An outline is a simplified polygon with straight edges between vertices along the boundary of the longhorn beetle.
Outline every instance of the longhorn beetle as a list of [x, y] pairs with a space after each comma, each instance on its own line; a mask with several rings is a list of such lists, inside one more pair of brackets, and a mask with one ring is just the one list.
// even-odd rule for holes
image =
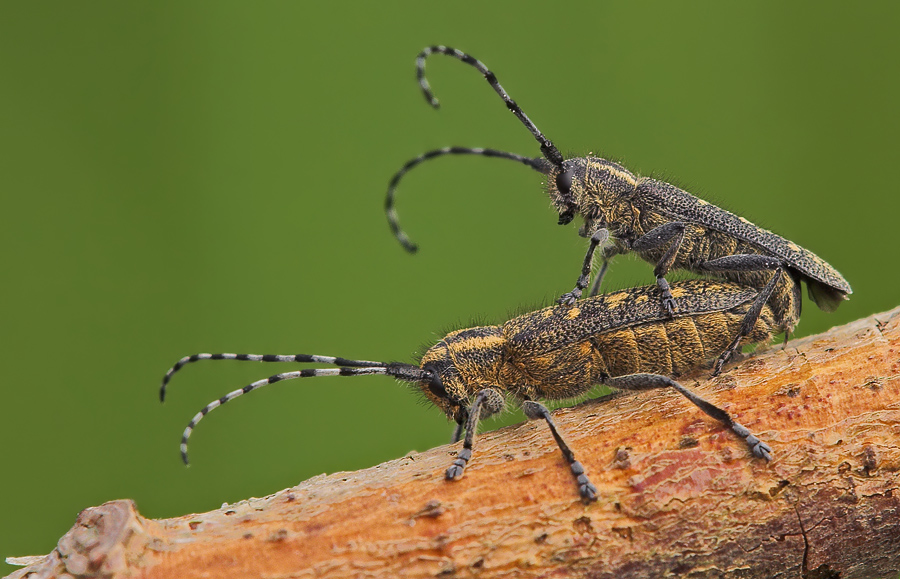
[[584, 299], [574, 306], [558, 305], [523, 315], [500, 325], [475, 327], [451, 332], [424, 353], [418, 366], [399, 362], [379, 362], [313, 355], [198, 354], [182, 358], [165, 374], [159, 393], [163, 401], [170, 378], [186, 364], [200, 360], [245, 360], [269, 362], [307, 362], [333, 364], [340, 368], [298, 370], [277, 374], [252, 383], [211, 402], [195, 415], [183, 432], [180, 448], [183, 461], [188, 464], [187, 441], [200, 420], [210, 411], [242, 395], [269, 384], [295, 378], [342, 375], [383, 374], [414, 384], [457, 425], [452, 440], [457, 442], [465, 429], [464, 446], [444, 475], [449, 480], [459, 479], [472, 455], [475, 432], [480, 419], [500, 412], [505, 405], [504, 395], [521, 405], [527, 418], [545, 420], [577, 482], [581, 497], [586, 501], [596, 500], [596, 490], [540, 399], [558, 400], [580, 396], [597, 384], [628, 390], [674, 389], [745, 441], [754, 455], [770, 461], [772, 449], [724, 411], [670, 378], [698, 367], [721, 351], [717, 366], [722, 365], [742, 342], [764, 342], [785, 329], [767, 302], [782, 272], [778, 271], [762, 291], [732, 283], [709, 280], [691, 280], [672, 284], [671, 292], [677, 306], [671, 317], [657, 306], [655, 286], [640, 287]]
[[[417, 247], [400, 227], [394, 204], [395, 191], [400, 180], [410, 169], [427, 160], [446, 155], [468, 154], [507, 159], [519, 162], [547, 176], [547, 192], [559, 215], [559, 225], [569, 224], [578, 213], [584, 219], [579, 234], [591, 240], [575, 288], [558, 299], [560, 304], [574, 304], [588, 284], [595, 251], [601, 245], [602, 265], [589, 294], [596, 295], [611, 256], [633, 251], [654, 265], [663, 308], [672, 315], [676, 305], [665, 276], [672, 269], [684, 269], [697, 273], [710, 274], [760, 289], [773, 277], [769, 271], [781, 266], [786, 273], [773, 292], [771, 305], [789, 335], [798, 321], [801, 309], [800, 281], [806, 282], [810, 298], [823, 310], [831, 312], [852, 292], [851, 287], [835, 269], [808, 250], [665, 182], [635, 175], [617, 163], [596, 157], [565, 158], [509, 96], [489, 69], [474, 57], [455, 49], [443, 46], [431, 46], [417, 56], [417, 79], [427, 101], [436, 109], [439, 105], [425, 76], [425, 60], [433, 52], [451, 56], [477, 69], [512, 112], [539, 142], [542, 157], [530, 158], [508, 152], [482, 148], [450, 147], [429, 151], [407, 162], [391, 179], [386, 196], [385, 210], [392, 233], [408, 252], [415, 253]], [[723, 256], [738, 256], [725, 264], [712, 262]], [[756, 255], [769, 256], [771, 261], [742, 257]]]

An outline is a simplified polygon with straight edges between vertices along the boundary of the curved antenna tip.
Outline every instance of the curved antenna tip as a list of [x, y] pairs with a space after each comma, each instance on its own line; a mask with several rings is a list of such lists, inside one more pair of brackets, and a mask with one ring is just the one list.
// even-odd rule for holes
[[159, 391], [159, 398], [161, 403], [165, 403], [165, 397], [166, 391], [164, 386], [162, 386]]

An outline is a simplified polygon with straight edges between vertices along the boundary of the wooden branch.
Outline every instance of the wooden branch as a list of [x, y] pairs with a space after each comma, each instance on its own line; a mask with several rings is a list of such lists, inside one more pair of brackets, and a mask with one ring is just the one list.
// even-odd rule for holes
[[577, 576], [632, 578], [673, 576], [708, 577], [896, 577], [900, 566], [900, 312], [900, 308], [754, 355], [716, 380], [682, 381], [717, 403], [772, 446], [775, 459], [769, 464], [752, 457], [740, 441], [675, 393], [662, 391], [611, 397], [555, 412], [557, 422], [598, 488], [600, 501], [582, 505], [569, 471], [544, 424], [532, 421], [481, 435], [463, 480], [447, 483], [442, 475], [459, 445], [445, 446], [356, 472], [319, 476], [268, 497], [248, 500], [207, 513], [164, 520], [142, 519], [131, 500], [115, 501], [83, 511], [55, 550], [9, 577], [144, 577], [148, 578], [455, 577], [520, 577]]

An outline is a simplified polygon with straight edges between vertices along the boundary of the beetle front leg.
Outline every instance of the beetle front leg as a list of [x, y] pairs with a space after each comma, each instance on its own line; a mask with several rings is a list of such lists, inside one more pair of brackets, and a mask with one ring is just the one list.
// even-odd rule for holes
[[[487, 387], [477, 393], [473, 402], [467, 413], [467, 418], [465, 427], [466, 431], [462, 450], [458, 453], [457, 457], [446, 471], [444, 476], [448, 480], [455, 480], [461, 478], [465, 468], [472, 455], [475, 434], [479, 420], [482, 414], [487, 417], [497, 413], [503, 408], [503, 396], [496, 390]], [[458, 428], [454, 433], [455, 438], [460, 432]]]
[[604, 244], [609, 238], [609, 232], [607, 228], [601, 227], [591, 236], [589, 246], [583, 262], [582, 270], [574, 289], [560, 297], [557, 301], [559, 304], [572, 305], [580, 298], [584, 290], [588, 285], [590, 278], [594, 254], [598, 246]]
[[451, 436], [451, 444], [459, 441], [462, 437], [464, 426], [464, 422], [458, 422], [454, 428], [453, 432]]
[[684, 238], [685, 230], [685, 224], [681, 222], [670, 222], [655, 228], [637, 239], [632, 245], [632, 249], [639, 252], [655, 249], [669, 244], [669, 247], [654, 269], [657, 283], [662, 295], [662, 304], [670, 316], [675, 314], [676, 304], [665, 276], [673, 265], [678, 251]]

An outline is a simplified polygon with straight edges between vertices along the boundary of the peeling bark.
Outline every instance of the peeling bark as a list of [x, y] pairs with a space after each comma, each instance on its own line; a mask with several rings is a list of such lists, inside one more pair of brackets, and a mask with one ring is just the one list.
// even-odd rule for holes
[[674, 392], [650, 392], [609, 397], [554, 412], [555, 419], [598, 488], [599, 502], [582, 505], [570, 473], [543, 422], [525, 423], [481, 435], [463, 480], [448, 483], [442, 476], [460, 445], [444, 446], [357, 472], [319, 476], [268, 497], [243, 501], [211, 512], [163, 520], [141, 518], [132, 502], [123, 499], [85, 510], [49, 556], [22, 561], [32, 563], [9, 577], [241, 578], [252, 577], [548, 577], [638, 578], [667, 576], [748, 578], [793, 577], [816, 578], [896, 577], [900, 568], [900, 307], [815, 336], [763, 351], [715, 379], [681, 380], [724, 408], [774, 448], [774, 460], [768, 464], [752, 457], [741, 442]]

